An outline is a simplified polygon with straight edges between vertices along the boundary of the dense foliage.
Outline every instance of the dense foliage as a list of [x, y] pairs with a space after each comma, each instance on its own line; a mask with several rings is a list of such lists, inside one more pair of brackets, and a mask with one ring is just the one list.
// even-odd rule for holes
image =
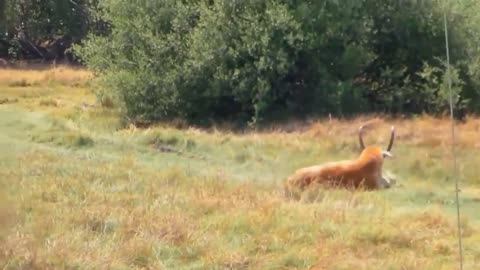
[[0, 57], [15, 59], [38, 59], [47, 60], [60, 59], [65, 57], [65, 53], [71, 57], [71, 55], [68, 50], [73, 43], [77, 43], [86, 36], [89, 31], [93, 30], [98, 33], [101, 25], [95, 16], [99, 0], [3, 0], [0, 3]]
[[[76, 8], [70, 12], [83, 12], [87, 17], [62, 12], [67, 19], [55, 20], [41, 12], [34, 16], [23, 16], [22, 20], [32, 23], [29, 32], [39, 36], [49, 34], [46, 29], [56, 29], [67, 35], [81, 37], [82, 45], [76, 48], [78, 54], [99, 76], [102, 90], [98, 92], [102, 102], [115, 101], [131, 121], [152, 121], [178, 117], [195, 121], [214, 119], [235, 119], [252, 122], [291, 115], [302, 116], [316, 114], [348, 115], [360, 112], [383, 112], [397, 114], [422, 113], [441, 113], [448, 109], [446, 81], [445, 48], [443, 12], [448, 11], [453, 82], [456, 105], [460, 112], [478, 112], [480, 108], [480, 76], [478, 47], [480, 35], [480, 2], [473, 0], [451, 1], [450, 6], [445, 6], [446, 1], [434, 0], [417, 1], [349, 0], [322, 0], [317, 1], [295, 0], [206, 0], [184, 1], [170, 0], [158, 1], [154, 0], [132, 1], [122, 0], [88, 1], [35, 1], [7, 0], [35, 5], [51, 3], [48, 15], [60, 10], [60, 3], [75, 3]], [[82, 39], [86, 32], [90, 32], [87, 38]], [[51, 25], [55, 21], [61, 25]]]

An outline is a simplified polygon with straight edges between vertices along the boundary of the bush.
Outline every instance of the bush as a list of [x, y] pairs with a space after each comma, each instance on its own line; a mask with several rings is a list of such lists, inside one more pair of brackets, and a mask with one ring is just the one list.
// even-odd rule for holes
[[[332, 113], [346, 115], [362, 112], [419, 113], [423, 112], [438, 113], [446, 109], [444, 95], [444, 43], [441, 1], [404, 1], [356, 0], [334, 1], [253, 0], [235, 1], [220, 0], [210, 1], [162, 1], [146, 0], [138, 3], [124, 0], [109, 0], [102, 3], [102, 18], [112, 26], [110, 35], [91, 36], [76, 51], [89, 67], [96, 71], [106, 92], [120, 102], [126, 116], [135, 121], [153, 121], [178, 117], [198, 122], [213, 119], [237, 120], [256, 122], [274, 117], [278, 113], [301, 115]], [[475, 112], [479, 107], [475, 102], [479, 97], [477, 87], [480, 81], [475, 43], [467, 39], [467, 33], [478, 33], [477, 21], [480, 16], [469, 9], [479, 10], [480, 5], [471, 0], [451, 5], [450, 10], [467, 13], [468, 18], [451, 16], [452, 53], [458, 97], [457, 104]]]

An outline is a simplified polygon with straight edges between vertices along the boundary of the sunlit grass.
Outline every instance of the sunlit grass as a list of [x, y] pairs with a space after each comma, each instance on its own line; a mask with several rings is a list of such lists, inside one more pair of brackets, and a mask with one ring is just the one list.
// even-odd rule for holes
[[[0, 266], [4, 269], [455, 269], [458, 263], [453, 182], [450, 173], [449, 119], [435, 119], [425, 116], [409, 119], [388, 120], [379, 116], [362, 116], [352, 120], [316, 120], [309, 122], [293, 122], [260, 130], [239, 132], [219, 127], [206, 130], [193, 127], [179, 129], [166, 123], [144, 129], [122, 125], [116, 113], [97, 104], [85, 81], [78, 83], [40, 81], [20, 87], [0, 83], [0, 97], [15, 101], [0, 105], [0, 232]], [[282, 193], [281, 184], [295, 169], [331, 160], [354, 158], [359, 152], [356, 132], [359, 124], [369, 122], [365, 138], [367, 144], [387, 144], [390, 124], [397, 127], [397, 138], [393, 151], [395, 157], [386, 161], [383, 168], [396, 176], [398, 185], [390, 190], [368, 192], [318, 189], [305, 193], [299, 201], [286, 199]], [[476, 209], [480, 199], [480, 178], [477, 173], [479, 119], [472, 117], [458, 125], [458, 146], [459, 178], [462, 184], [462, 218], [466, 269], [472, 269], [480, 263], [479, 233], [480, 215]], [[38, 71], [24, 71], [33, 83]], [[86, 71], [72, 70], [71, 78], [81, 77]]]
[[59, 66], [54, 68], [48, 69], [2, 69], [0, 73], [0, 86], [19, 87], [38, 86], [42, 85], [57, 84], [72, 86], [84, 85], [88, 79], [92, 78], [92, 73], [86, 70], [77, 68], [73, 68], [65, 66]]
[[[414, 269], [450, 269], [455, 265], [456, 248], [454, 219], [437, 206], [403, 209], [391, 203], [388, 197], [378, 193], [353, 193], [345, 191], [323, 191], [322, 198], [310, 203], [287, 201], [272, 187], [258, 186], [251, 183], [242, 184], [220, 179], [215, 175], [193, 176], [176, 167], [160, 170], [144, 166], [132, 156], [123, 157], [114, 162], [93, 160], [78, 153], [68, 155], [69, 159], [65, 159], [65, 154], [37, 150], [24, 153], [13, 167], [2, 170], [2, 176], [18, 185], [8, 190], [19, 196], [17, 202], [23, 220], [13, 229], [22, 232], [9, 234], [2, 247], [5, 252], [11, 251], [10, 269], [16, 269], [29, 264], [38, 267], [71, 267], [100, 268], [108, 266], [140, 269], [145, 266], [175, 269], [228, 267], [235, 269], [244, 267], [253, 269], [306, 268], [314, 264], [329, 268], [335, 265], [349, 268], [376, 269], [391, 267]], [[464, 236], [473, 249], [479, 235], [467, 222]], [[470, 250], [471, 258], [478, 255], [478, 251]]]

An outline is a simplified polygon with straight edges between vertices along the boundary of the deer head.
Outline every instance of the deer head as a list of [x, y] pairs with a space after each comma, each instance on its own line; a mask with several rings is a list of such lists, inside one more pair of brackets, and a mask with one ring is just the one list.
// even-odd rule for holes
[[[391, 127], [390, 138], [389, 143], [386, 149], [387, 150], [381, 150], [381, 154], [383, 158], [388, 157], [393, 157], [393, 156], [390, 151], [391, 151], [394, 142], [395, 136], [395, 130], [394, 126]], [[359, 144], [362, 151], [363, 152], [366, 150], [371, 149], [371, 147], [365, 147], [364, 140], [363, 142], [363, 137], [364, 125], [360, 126], [358, 133], [359, 143]]]

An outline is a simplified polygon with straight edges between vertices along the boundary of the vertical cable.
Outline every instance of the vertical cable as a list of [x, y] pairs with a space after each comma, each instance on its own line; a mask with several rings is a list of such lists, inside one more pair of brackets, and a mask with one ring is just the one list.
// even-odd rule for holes
[[450, 109], [451, 127], [451, 131], [452, 149], [451, 147], [453, 162], [453, 177], [455, 181], [456, 206], [457, 214], [457, 226], [458, 242], [459, 262], [460, 270], [463, 270], [463, 251], [461, 229], [460, 207], [459, 194], [459, 186], [457, 172], [457, 165], [455, 143], [455, 122], [453, 113], [454, 107], [452, 86], [451, 77], [450, 64], [449, 45], [448, 38], [447, 17], [447, 13], [445, 9], [444, 14], [444, 20], [445, 42], [446, 47], [447, 67], [447, 73], [448, 85], [450, 96]]

